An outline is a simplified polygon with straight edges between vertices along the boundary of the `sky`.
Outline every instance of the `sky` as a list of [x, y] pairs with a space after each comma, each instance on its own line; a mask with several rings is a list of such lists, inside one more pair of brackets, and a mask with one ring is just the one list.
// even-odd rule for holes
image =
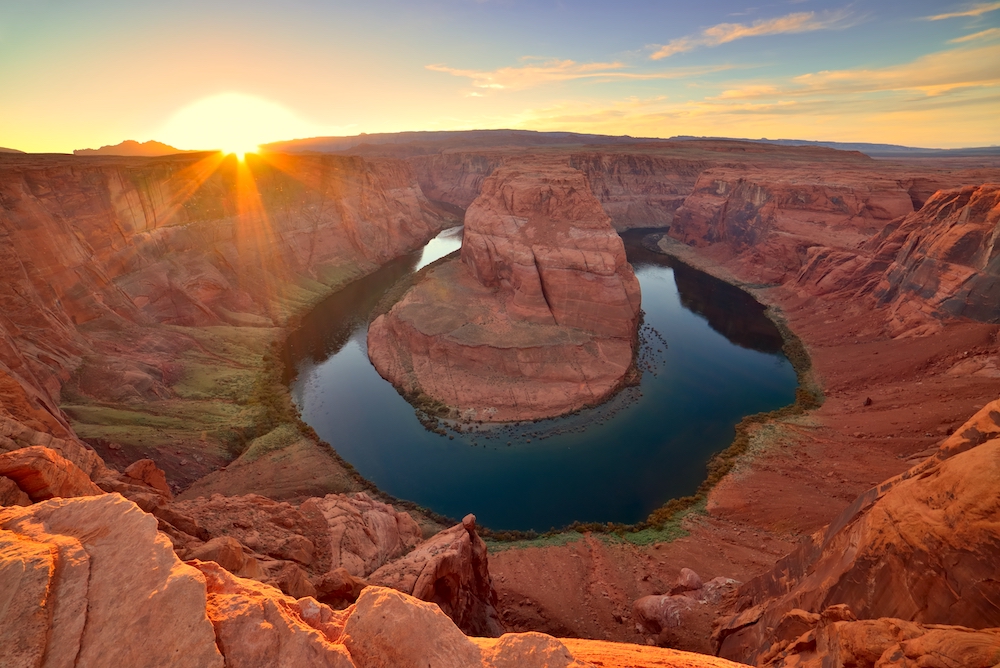
[[780, 0], [661, 1], [527, 0], [285, 0], [281, 2], [190, 0], [0, 0], [0, 146], [32, 152], [67, 152], [130, 140], [161, 140], [182, 149], [238, 148], [281, 139], [380, 132], [506, 128], [657, 137], [680, 135], [855, 141], [949, 148], [1000, 144], [1000, 2]]

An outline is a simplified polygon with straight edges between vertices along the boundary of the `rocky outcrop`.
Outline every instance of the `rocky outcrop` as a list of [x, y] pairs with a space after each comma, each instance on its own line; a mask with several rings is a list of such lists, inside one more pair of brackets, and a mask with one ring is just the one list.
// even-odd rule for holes
[[894, 255], [872, 295], [881, 303], [890, 303], [890, 315], [899, 329], [920, 316], [960, 316], [984, 322], [1000, 323], [1000, 184], [937, 192], [922, 208], [891, 227], [871, 243], [876, 259]]
[[350, 654], [340, 641], [348, 613], [335, 611], [310, 598], [293, 599], [266, 585], [234, 576], [215, 563], [191, 561], [191, 565], [205, 576], [207, 591], [207, 614], [215, 630], [218, 646], [225, 659], [227, 668], [250, 668], [260, 666], [329, 666], [333, 668], [354, 667]]
[[469, 638], [433, 603], [423, 602], [394, 590], [374, 586], [364, 589], [355, 605], [338, 612], [309, 597], [290, 597], [265, 584], [234, 576], [217, 563], [193, 560], [186, 564], [178, 560], [165, 537], [157, 532], [155, 519], [115, 493], [97, 497], [50, 500], [25, 508], [0, 509], [0, 663], [6, 667], [173, 666], [249, 668], [292, 665], [355, 668], [429, 666], [464, 668], [583, 668], [592, 665], [573, 656], [577, 653], [603, 657], [598, 666], [728, 668], [735, 665], [709, 657], [645, 648], [576, 641], [573, 652], [562, 642], [542, 634], [508, 634], [498, 640]]
[[918, 210], [891, 222], [858, 249], [836, 250], [823, 246], [812, 247], [795, 281], [796, 287], [815, 295], [837, 293], [872, 298], [877, 306], [885, 311], [891, 333], [897, 336], [929, 334], [940, 330], [944, 319], [962, 317], [984, 322], [997, 322], [1000, 311], [1000, 293], [997, 288], [1000, 224], [1000, 186], [987, 184], [937, 192]]
[[992, 668], [1000, 651], [1000, 629], [976, 630], [958, 626], [924, 625], [897, 619], [884, 618], [857, 621], [844, 606], [839, 610], [832, 609], [819, 616], [795, 609], [786, 614], [775, 631], [775, 641], [757, 664], [766, 668], [839, 668], [851, 666], [870, 666], [874, 668], [904, 668], [912, 666], [960, 666], [964, 668]]
[[311, 515], [318, 512], [327, 524], [331, 568], [342, 567], [354, 576], [364, 577], [413, 548], [421, 539], [419, 527], [409, 514], [396, 510], [390, 505], [373, 500], [365, 492], [352, 495], [328, 495], [322, 498], [310, 498], [299, 507], [302, 512]]
[[558, 415], [602, 400], [620, 387], [631, 366], [639, 314], [639, 287], [620, 240], [580, 172], [560, 166], [525, 165], [498, 169], [484, 184], [483, 193], [467, 211], [461, 258], [433, 267], [386, 313], [371, 323], [368, 339], [369, 355], [378, 372], [416, 402], [439, 402], [435, 409], [466, 420], [508, 421]]
[[40, 501], [58, 497], [70, 497], [99, 495], [104, 493], [80, 468], [51, 449], [41, 446], [32, 446], [0, 454], [0, 474], [11, 480], [33, 501]]
[[973, 628], [1000, 627], [1000, 587], [997, 583], [995, 565], [1000, 559], [1000, 502], [994, 490], [1000, 471], [1000, 400], [988, 405], [944, 443], [935, 456], [862, 495], [823, 532], [777, 564], [772, 572], [749, 582], [740, 589], [739, 613], [723, 621], [717, 633], [721, 656], [756, 661], [769, 646], [770, 630], [778, 627], [793, 609], [817, 614], [834, 605], [845, 605], [860, 619], [894, 618], [921, 624], [956, 624]]
[[165, 537], [157, 533], [156, 520], [114, 493], [90, 498], [56, 499], [28, 507], [0, 509], [0, 596], [6, 605], [0, 606], [0, 664], [7, 666], [162, 666], [166, 660], [172, 665], [198, 667], [223, 666], [223, 658], [216, 648], [214, 631], [205, 613], [205, 581], [198, 571], [179, 562]]
[[380, 568], [369, 576], [370, 583], [393, 588], [425, 601], [436, 603], [466, 634], [479, 636], [499, 636], [503, 631], [496, 608], [497, 598], [488, 569], [488, 558], [486, 546], [475, 530], [475, 517], [469, 514], [461, 524], [439, 533], [402, 558]]
[[717, 577], [706, 583], [691, 569], [682, 568], [676, 582], [667, 594], [643, 596], [633, 603], [632, 616], [637, 629], [658, 645], [666, 647], [680, 647], [705, 653], [714, 653], [710, 641], [712, 627], [720, 602], [735, 591], [739, 583], [732, 579]]

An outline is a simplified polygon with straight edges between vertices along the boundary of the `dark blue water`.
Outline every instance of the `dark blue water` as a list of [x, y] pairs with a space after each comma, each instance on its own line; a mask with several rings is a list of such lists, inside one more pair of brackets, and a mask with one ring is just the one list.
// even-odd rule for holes
[[756, 301], [734, 287], [640, 247], [641, 233], [624, 234], [628, 253], [640, 282], [645, 315], [640, 362], [644, 370], [640, 387], [626, 389], [603, 406], [569, 417], [501, 428], [482, 426], [472, 433], [451, 433], [453, 439], [426, 431], [417, 420], [413, 409], [372, 367], [365, 352], [368, 317], [381, 295], [400, 278], [459, 246], [461, 234], [433, 241], [426, 252], [402, 258], [332, 296], [305, 319], [301, 328], [289, 339], [288, 356], [298, 374], [291, 382], [292, 394], [306, 421], [362, 474], [387, 492], [456, 518], [472, 511], [482, 525], [495, 529], [545, 530], [574, 522], [637, 522], [669, 499], [693, 493], [705, 478], [707, 460], [732, 442], [735, 424], [743, 417], [793, 402], [797, 376], [780, 350], [781, 337]]

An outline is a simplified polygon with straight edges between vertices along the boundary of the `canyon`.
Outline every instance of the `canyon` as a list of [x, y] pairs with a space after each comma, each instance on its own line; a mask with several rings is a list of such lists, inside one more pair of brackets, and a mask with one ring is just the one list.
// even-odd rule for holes
[[[0, 157], [0, 252], [4, 253], [0, 330], [0, 577], [5, 581], [4, 661], [13, 665], [94, 665], [93, 656], [116, 656], [133, 666], [162, 661], [123, 639], [156, 630], [158, 650], [203, 665], [253, 665], [253, 656], [348, 665], [403, 665], [433, 656], [434, 665], [723, 666], [734, 660], [762, 665], [923, 665], [941, 655], [968, 666], [994, 665], [997, 649], [996, 452], [1000, 430], [998, 387], [1000, 168], [987, 160], [879, 161], [851, 152], [716, 140], [579, 146], [392, 147], [392, 158], [370, 147], [353, 156], [264, 154], [241, 163], [212, 154], [143, 158], [4, 155]], [[455, 523], [377, 492], [296, 417], [279, 374], [275, 344], [317, 300], [464, 220], [475, 236], [502, 238], [491, 193], [530, 164], [535, 183], [573, 182], [586, 216], [619, 229], [656, 227], [649, 245], [750, 291], [805, 347], [799, 408], [743, 425], [744, 449], [698, 500], [636, 532], [570, 532], [541, 545], [485, 545], [472, 516]], [[472, 243], [462, 258], [431, 267], [422, 282], [449, 268], [484, 278], [497, 264]], [[136, 619], [159, 620], [168, 602], [178, 613], [131, 633]], [[249, 628], [274, 628], [246, 646]], [[635, 313], [616, 259], [625, 304]], [[515, 307], [536, 315], [537, 301]]]

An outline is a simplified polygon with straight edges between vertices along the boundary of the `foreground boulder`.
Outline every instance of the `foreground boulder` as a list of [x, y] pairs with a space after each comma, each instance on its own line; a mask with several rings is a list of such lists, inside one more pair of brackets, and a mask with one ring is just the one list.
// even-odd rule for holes
[[393, 588], [425, 601], [436, 603], [466, 634], [481, 636], [499, 636], [503, 631], [496, 608], [497, 598], [488, 569], [487, 547], [475, 531], [475, 516], [468, 514], [462, 523], [439, 533], [402, 558], [390, 563], [376, 571], [369, 578], [371, 583]]
[[104, 493], [90, 478], [84, 471], [52, 449], [42, 446], [32, 446], [0, 454], [0, 474], [14, 481], [21, 490], [33, 501], [40, 501], [58, 497], [70, 497], [99, 495]]
[[722, 656], [755, 662], [775, 641], [772, 633], [794, 609], [816, 614], [837, 605], [846, 605], [858, 619], [894, 618], [926, 625], [956, 624], [976, 629], [1000, 626], [1000, 588], [996, 576], [1000, 555], [1000, 499], [995, 491], [1000, 475], [1000, 442], [990, 431], [1000, 423], [1000, 400], [988, 405], [946, 441], [935, 456], [864, 494], [823, 532], [779, 562], [773, 571], [749, 582], [740, 589], [739, 613], [723, 620], [715, 636]]
[[198, 571], [177, 561], [168, 540], [157, 532], [155, 519], [115, 493], [85, 498], [49, 500], [29, 507], [0, 509], [0, 597], [6, 604], [0, 606], [0, 666], [158, 666], [223, 667], [223, 659], [215, 644], [215, 634], [205, 612], [205, 580]]
[[581, 172], [561, 165], [499, 167], [483, 184], [482, 193], [466, 211], [462, 256], [429, 269], [406, 295], [370, 325], [368, 340], [369, 356], [379, 373], [427, 412], [468, 420], [503, 421], [551, 417], [602, 401], [622, 385], [631, 368], [640, 308], [640, 286], [625, 256], [623, 244]]

